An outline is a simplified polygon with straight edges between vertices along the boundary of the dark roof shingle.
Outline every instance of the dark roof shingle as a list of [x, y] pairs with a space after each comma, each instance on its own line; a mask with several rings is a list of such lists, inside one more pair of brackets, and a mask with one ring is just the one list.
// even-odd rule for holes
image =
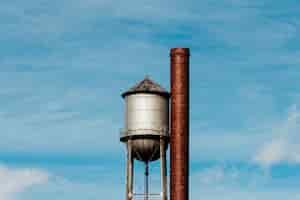
[[127, 91], [125, 91], [122, 95], [123, 98], [128, 95], [138, 93], [150, 93], [159, 94], [163, 96], [169, 97], [170, 96], [169, 92], [164, 89], [163, 87], [156, 83], [147, 76], [146, 76], [144, 80], [141, 81], [132, 87]]

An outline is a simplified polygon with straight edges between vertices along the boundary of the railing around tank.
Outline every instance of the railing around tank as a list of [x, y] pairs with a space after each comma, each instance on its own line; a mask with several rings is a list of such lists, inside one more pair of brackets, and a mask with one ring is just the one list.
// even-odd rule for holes
[[169, 136], [169, 130], [166, 128], [162, 128], [158, 129], [136, 129], [132, 130], [128, 129], [120, 129], [120, 136], [121, 138], [124, 137], [131, 135], [148, 135], [146, 134], [152, 135], [165, 136]]

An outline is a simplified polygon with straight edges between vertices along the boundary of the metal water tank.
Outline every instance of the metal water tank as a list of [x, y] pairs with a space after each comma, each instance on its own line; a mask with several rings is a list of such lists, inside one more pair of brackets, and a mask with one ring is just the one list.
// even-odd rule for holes
[[[162, 138], [167, 141], [169, 140], [169, 102], [170, 94], [163, 88], [148, 77], [146, 78], [127, 91], [122, 94], [122, 96], [125, 100], [126, 107], [125, 114], [125, 126], [121, 133], [120, 140], [123, 142], [127, 142], [131, 139], [133, 157], [138, 160], [146, 162], [157, 160], [160, 156], [160, 139]], [[166, 144], [164, 148], [168, 148]]]

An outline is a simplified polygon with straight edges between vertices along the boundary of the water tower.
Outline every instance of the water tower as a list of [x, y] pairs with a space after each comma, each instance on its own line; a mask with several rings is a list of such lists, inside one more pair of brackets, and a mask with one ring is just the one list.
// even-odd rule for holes
[[[146, 77], [146, 78], [127, 91], [122, 94], [122, 96], [125, 100], [125, 127], [121, 132], [120, 141], [126, 143], [127, 153], [126, 180], [126, 200], [131, 200], [137, 196], [142, 196], [146, 200], [148, 200], [150, 196], [160, 196], [162, 200], [167, 200], [167, 181], [166, 158], [166, 152], [169, 140], [169, 102], [170, 94], [158, 84]], [[148, 167], [149, 163], [159, 159], [160, 159], [161, 173], [161, 194], [153, 194], [149, 193], [149, 187], [148, 178], [149, 172]], [[143, 194], [138, 194], [134, 193], [134, 160], [142, 161], [145, 165], [145, 190]]]

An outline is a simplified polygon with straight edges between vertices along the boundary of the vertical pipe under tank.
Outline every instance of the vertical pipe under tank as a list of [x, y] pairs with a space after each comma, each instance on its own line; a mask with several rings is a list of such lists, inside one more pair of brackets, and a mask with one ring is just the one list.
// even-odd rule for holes
[[144, 200], [148, 200], [149, 198], [149, 167], [148, 162], [145, 162], [145, 193]]
[[189, 196], [189, 48], [172, 48], [170, 52], [171, 64], [171, 131], [170, 154], [170, 194], [171, 200], [188, 200]]

